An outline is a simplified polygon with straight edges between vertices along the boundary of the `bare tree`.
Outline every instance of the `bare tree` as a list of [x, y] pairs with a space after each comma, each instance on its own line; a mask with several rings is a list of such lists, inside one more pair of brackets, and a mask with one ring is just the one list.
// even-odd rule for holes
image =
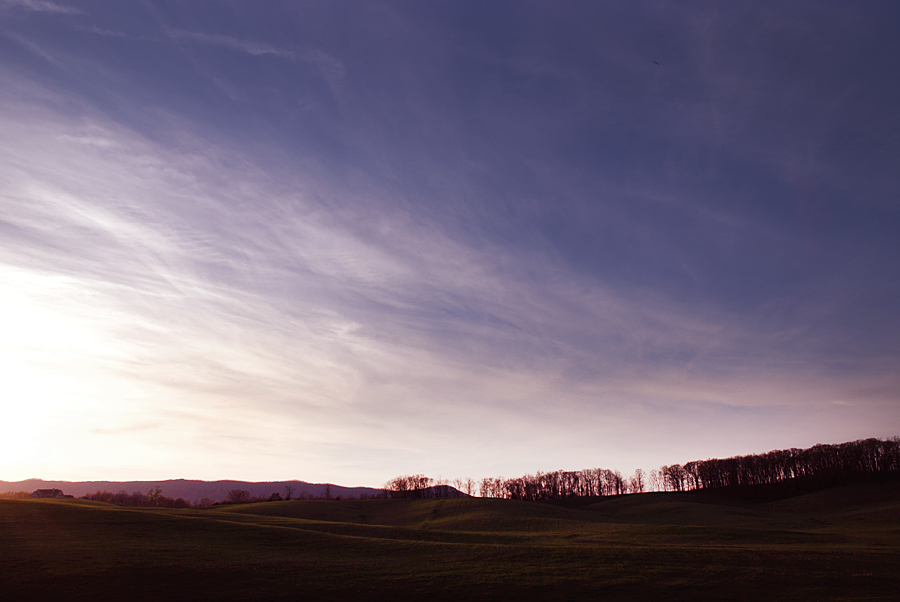
[[291, 500], [294, 493], [295, 489], [293, 484], [288, 483], [284, 486], [285, 496], [285, 500], [289, 501]]
[[652, 469], [649, 474], [649, 480], [648, 478], [649, 486], [650, 491], [660, 491], [660, 486], [659, 477], [658, 473], [656, 469]]
[[153, 506], [158, 506], [162, 496], [162, 491], [160, 487], [156, 486], [148, 492], [146, 497], [148, 505]]
[[226, 497], [227, 501], [234, 503], [243, 503], [249, 501], [251, 497], [250, 492], [245, 490], [238, 489], [234, 489], [229, 491]]
[[640, 468], [636, 468], [633, 478], [633, 491], [639, 493], [644, 492], [645, 488], [645, 478], [643, 470]]

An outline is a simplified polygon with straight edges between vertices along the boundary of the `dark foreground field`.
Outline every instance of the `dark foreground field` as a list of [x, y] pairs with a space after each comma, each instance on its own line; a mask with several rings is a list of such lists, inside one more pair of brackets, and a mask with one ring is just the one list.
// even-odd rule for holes
[[819, 492], [776, 502], [750, 503], [699, 494], [645, 494], [605, 499], [577, 508], [489, 499], [392, 500], [323, 502], [293, 501], [187, 510], [124, 508], [77, 500], [0, 500], [0, 591], [3, 599], [121, 599], [250, 600], [369, 599], [734, 600], [900, 600], [900, 490], [895, 482]]

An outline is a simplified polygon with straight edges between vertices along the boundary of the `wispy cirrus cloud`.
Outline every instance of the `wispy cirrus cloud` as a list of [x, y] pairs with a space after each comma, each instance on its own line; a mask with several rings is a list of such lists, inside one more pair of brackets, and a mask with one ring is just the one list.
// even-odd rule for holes
[[[661, 436], [669, 426], [686, 429], [696, 415], [672, 413], [665, 428], [649, 417], [661, 408], [701, 407], [707, 416], [752, 415], [765, 407], [791, 415], [835, 398], [862, 398], [820, 371], [817, 356], [794, 347], [779, 353], [776, 335], [751, 332], [721, 316], [694, 314], [646, 296], [639, 301], [581, 279], [555, 261], [518, 258], [503, 246], [475, 250], [381, 202], [376, 213], [325, 179], [315, 184], [319, 201], [300, 180], [282, 180], [273, 188], [270, 174], [225, 152], [196, 140], [175, 151], [89, 113], [78, 119], [7, 101], [3, 120], [4, 250], [0, 255], [9, 284], [35, 306], [19, 336], [7, 339], [10, 367], [53, 349], [59, 386], [83, 392], [77, 403], [59, 405], [60, 391], [33, 386], [49, 368], [21, 372], [19, 390], [33, 397], [32, 407], [57, 414], [73, 442], [78, 432], [137, 438], [148, 454], [161, 439], [178, 450], [185, 432], [209, 442], [240, 435], [232, 461], [276, 444], [288, 457], [315, 458], [323, 479], [343, 461], [320, 458], [321, 446], [346, 445], [394, 468], [402, 458], [417, 458], [437, 440], [447, 445], [463, 434], [484, 442], [454, 461], [476, 469], [479, 457], [533, 429], [533, 415], [541, 416], [542, 431], [520, 444], [518, 469], [530, 462], [560, 461], [621, 444], [624, 424], [638, 441]], [[588, 443], [548, 455], [545, 447], [584, 428]], [[164, 430], [131, 431], [147, 415], [163, 417]], [[887, 381], [869, 395], [875, 406], [897, 386]], [[43, 340], [31, 341], [37, 323], [54, 324]], [[356, 480], [375, 469], [371, 463], [357, 461]], [[4, 314], [21, 321], [24, 304]]]
[[[833, 93], [827, 73], [794, 72], [742, 46], [773, 34], [769, 18], [752, 21], [750, 31], [712, 35], [730, 24], [707, 14], [653, 12], [636, 27], [628, 9], [579, 15], [533, 10], [516, 20], [467, 8], [353, 8], [351, 19], [338, 10], [330, 28], [284, 5], [272, 14], [239, 3], [223, 6], [227, 18], [212, 23], [202, 2], [171, 11], [154, 3], [145, 24], [111, 9], [63, 27], [68, 35], [47, 34], [51, 14], [24, 15], [0, 42], [11, 67], [0, 72], [0, 258], [5, 396], [25, 400], [5, 441], [22, 441], [24, 433], [56, 434], [57, 449], [25, 445], [11, 466], [37, 475], [68, 449], [71, 470], [107, 470], [132, 479], [178, 458], [186, 476], [342, 480], [375, 485], [401, 471], [476, 476], [602, 464], [616, 469], [882, 434], [898, 416], [896, 324], [893, 219], [882, 203], [833, 192], [854, 188], [843, 146], [824, 143], [854, 130], [845, 95], [835, 100], [831, 130], [800, 110]], [[835, 211], [835, 223], [795, 215], [794, 190], [784, 182], [791, 161], [801, 195], [814, 212]], [[646, 49], [641, 26], [661, 33]]]
[[218, 46], [235, 50], [256, 56], [263, 55], [271, 55], [296, 61], [300, 56], [295, 52], [276, 48], [268, 44], [239, 39], [225, 35], [194, 32], [167, 27], [166, 32], [172, 38], [192, 41], [203, 44]]
[[318, 49], [304, 50], [293, 50], [275, 47], [265, 43], [240, 39], [231, 36], [190, 31], [167, 27], [164, 32], [173, 39], [190, 41], [195, 43], [220, 47], [242, 52], [254, 56], [272, 56], [292, 61], [297, 61], [310, 63], [318, 67], [329, 82], [333, 85], [337, 85], [344, 76], [345, 69], [341, 61]]
[[48, 0], [0, 0], [0, 9], [19, 8], [38, 12], [64, 14], [84, 14], [84, 11], [78, 8], [52, 2]]

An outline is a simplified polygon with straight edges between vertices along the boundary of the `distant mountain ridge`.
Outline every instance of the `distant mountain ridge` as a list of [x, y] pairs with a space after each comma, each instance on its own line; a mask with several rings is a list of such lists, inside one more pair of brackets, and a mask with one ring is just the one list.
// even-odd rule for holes
[[286, 486], [292, 486], [295, 499], [303, 493], [307, 496], [318, 497], [326, 495], [326, 488], [330, 487], [330, 496], [337, 498], [359, 497], [363, 494], [371, 496], [382, 493], [382, 489], [366, 487], [348, 487], [325, 483], [312, 483], [296, 480], [268, 482], [250, 482], [234, 480], [207, 481], [180, 479], [156, 481], [45, 481], [38, 478], [14, 482], [0, 481], [0, 493], [23, 491], [32, 492], [38, 489], [60, 489], [66, 494], [78, 497], [104, 490], [113, 493], [123, 491], [130, 493], [137, 491], [144, 493], [159, 487], [163, 496], [174, 498], [180, 497], [188, 501], [197, 502], [205, 497], [220, 502], [225, 500], [228, 492], [237, 489], [245, 490], [255, 497], [267, 497], [274, 493], [284, 496]]

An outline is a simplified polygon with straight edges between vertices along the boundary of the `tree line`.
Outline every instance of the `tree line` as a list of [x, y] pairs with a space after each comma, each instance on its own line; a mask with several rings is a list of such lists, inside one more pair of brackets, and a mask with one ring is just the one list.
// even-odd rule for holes
[[0, 493], [0, 499], [31, 499], [31, 492], [22, 491], [14, 492], [11, 491], [9, 492]]
[[[254, 496], [248, 490], [234, 489], [227, 492], [225, 500], [221, 502], [205, 497], [198, 501], [191, 502], [179, 497], [174, 499], [163, 495], [161, 488], [157, 486], [146, 493], [138, 491], [130, 493], [123, 491], [112, 493], [104, 490], [84, 495], [81, 499], [110, 503], [122, 506], [142, 507], [177, 508], [203, 507], [224, 504], [240, 504], [292, 500], [341, 500], [340, 496], [332, 497], [330, 485], [326, 485], [325, 492], [321, 495], [316, 495], [303, 491], [297, 492], [294, 486], [289, 484], [284, 487], [284, 495], [278, 492], [274, 492], [270, 495]], [[385, 497], [384, 493], [373, 495], [362, 493], [359, 498], [352, 496], [346, 499], [372, 499]], [[22, 492], [24, 497], [31, 497], [26, 492]]]
[[482, 497], [498, 498], [531, 501], [542, 501], [581, 497], [607, 496], [644, 491], [643, 471], [638, 471], [639, 478], [625, 479], [619, 471], [597, 468], [574, 471], [537, 472], [537, 474], [508, 479], [500, 478], [486, 478], [481, 480], [480, 489]]
[[397, 477], [387, 482], [384, 488], [384, 497], [394, 499], [419, 499], [460, 497], [473, 494], [476, 486], [474, 479], [457, 479], [452, 483], [441, 479], [435, 480], [420, 474], [406, 475]]
[[873, 438], [832, 445], [819, 444], [807, 449], [795, 449], [777, 450], [762, 454], [691, 462], [684, 465], [662, 466], [660, 470], [662, 485], [666, 491], [680, 491], [777, 484], [791, 482], [818, 487], [855, 483], [876, 476], [900, 473], [900, 436], [884, 440]]
[[[819, 444], [810, 448], [778, 450], [760, 454], [698, 461], [661, 467], [648, 472], [638, 469], [629, 477], [624, 477], [619, 471], [597, 468], [570, 471], [540, 472], [515, 478], [485, 478], [476, 484], [481, 497], [534, 501], [544, 501], [583, 497], [597, 497], [657, 491], [679, 492], [702, 489], [733, 488], [790, 483], [813, 488], [855, 483], [881, 475], [900, 474], [900, 436], [885, 440], [873, 438], [832, 445]], [[460, 495], [475, 495], [475, 482], [471, 479], [453, 481], [454, 489], [445, 481], [435, 481], [423, 475], [400, 476], [385, 484], [387, 497], [401, 498], [454, 497]]]
[[122, 506], [145, 507], [182, 508], [192, 507], [194, 504], [179, 497], [174, 499], [163, 495], [160, 487], [156, 487], [145, 493], [137, 491], [130, 493], [123, 491], [116, 493], [112, 493], [104, 490], [84, 495], [82, 499], [116, 504]]
[[[84, 495], [81, 499], [110, 503], [122, 506], [141, 507], [177, 508], [205, 507], [220, 504], [216, 500], [206, 497], [194, 502], [188, 501], [180, 497], [174, 498], [163, 495], [161, 488], [157, 486], [146, 493], [138, 491], [130, 493], [123, 491], [116, 493], [109, 492], [104, 490]], [[226, 499], [223, 503], [247, 503], [280, 500], [284, 499], [277, 492], [268, 497], [252, 496], [249, 491], [236, 489], [228, 492]]]

